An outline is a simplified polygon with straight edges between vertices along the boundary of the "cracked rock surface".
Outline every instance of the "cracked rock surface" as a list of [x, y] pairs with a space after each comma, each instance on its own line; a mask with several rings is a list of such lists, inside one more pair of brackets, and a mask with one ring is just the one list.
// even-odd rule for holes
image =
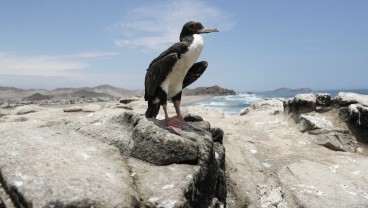
[[[38, 108], [28, 107], [26, 113], [19, 114], [19, 109], [8, 111], [1, 116], [0, 129], [1, 138], [0, 143], [0, 207], [206, 207], [224, 205], [226, 201], [226, 185], [224, 171], [224, 150], [222, 144], [213, 141], [212, 134], [208, 131], [189, 126], [183, 129], [183, 134], [179, 136], [172, 133], [163, 125], [164, 121], [154, 120], [148, 120], [139, 114], [117, 107], [113, 104], [109, 105], [105, 104], [100, 106], [95, 105], [60, 108]], [[212, 201], [218, 201], [217, 205], [213, 205]]]

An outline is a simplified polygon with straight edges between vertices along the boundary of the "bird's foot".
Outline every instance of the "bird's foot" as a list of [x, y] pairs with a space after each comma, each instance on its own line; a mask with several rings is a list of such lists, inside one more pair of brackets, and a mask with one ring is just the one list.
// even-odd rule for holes
[[179, 135], [180, 135], [182, 130], [181, 128], [181, 124], [180, 120], [176, 117], [171, 117], [173, 118], [168, 118], [166, 121], [168, 127], [175, 133]]

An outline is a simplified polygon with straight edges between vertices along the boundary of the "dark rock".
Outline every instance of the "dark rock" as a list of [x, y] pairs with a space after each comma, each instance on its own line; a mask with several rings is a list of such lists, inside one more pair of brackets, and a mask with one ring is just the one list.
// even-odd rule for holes
[[319, 106], [331, 106], [332, 104], [332, 99], [330, 94], [326, 93], [319, 93], [317, 94], [316, 95], [316, 105]]
[[245, 115], [249, 113], [251, 111], [249, 107], [242, 109], [239, 114], [241, 116]]
[[197, 122], [190, 122], [190, 126], [191, 125], [196, 128], [199, 129], [201, 129], [209, 132], [211, 127], [209, 122], [207, 121], [199, 121]]
[[84, 109], [80, 106], [71, 106], [73, 107], [68, 107], [63, 109], [64, 112], [79, 112], [83, 110]]
[[368, 95], [363, 95], [355, 93], [344, 92], [340, 92], [334, 99], [333, 101], [335, 106], [340, 107], [346, 107], [352, 104], [356, 104], [359, 103], [364, 106], [368, 106]]
[[349, 122], [363, 128], [368, 128], [368, 107], [363, 106], [359, 104], [351, 104], [353, 105], [349, 105], [348, 109], [349, 115]]
[[210, 129], [210, 134], [211, 132], [212, 136], [214, 142], [218, 142], [222, 144], [223, 144], [224, 131], [222, 129], [215, 127]]
[[331, 110], [332, 106], [332, 99], [330, 94], [324, 93], [319, 93], [317, 94], [316, 95], [316, 111], [319, 112], [326, 112], [330, 110]]
[[292, 99], [291, 99], [284, 101], [284, 107], [286, 112], [289, 113], [299, 114], [311, 112], [315, 110], [316, 108], [316, 95], [312, 94], [298, 94]]
[[225, 168], [225, 149], [223, 145], [219, 143], [215, 142], [214, 144], [215, 158], [217, 162], [218, 166], [219, 164], [220, 169], [224, 170]]
[[123, 99], [121, 99], [120, 98], [119, 103], [124, 104], [128, 104], [134, 101], [137, 101], [137, 99], [127, 98]]
[[203, 121], [203, 118], [201, 116], [197, 115], [189, 114], [185, 114], [184, 116], [184, 120], [187, 122], [194, 122]]

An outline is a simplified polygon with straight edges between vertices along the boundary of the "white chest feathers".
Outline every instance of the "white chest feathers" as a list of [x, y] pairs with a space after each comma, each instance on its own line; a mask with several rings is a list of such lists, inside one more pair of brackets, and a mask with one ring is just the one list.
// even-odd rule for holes
[[195, 34], [193, 35], [194, 39], [192, 43], [188, 48], [188, 51], [181, 55], [181, 57], [178, 61], [174, 66], [171, 73], [170, 73], [165, 81], [161, 84], [161, 88], [167, 93], [169, 99], [170, 98], [171, 98], [177, 94], [182, 90], [183, 81], [187, 73], [190, 68], [197, 60], [202, 50], [204, 43], [202, 36]]

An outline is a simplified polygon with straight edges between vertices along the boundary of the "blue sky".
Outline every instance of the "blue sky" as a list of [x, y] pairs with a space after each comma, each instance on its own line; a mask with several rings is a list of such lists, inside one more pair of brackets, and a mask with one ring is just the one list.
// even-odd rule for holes
[[196, 0], [160, 1], [137, 0], [133, 1], [109, 0], [72, 0], [54, 1], [38, 0], [20, 1], [0, 0], [0, 86], [27, 88], [90, 87], [106, 84], [129, 89], [143, 89], [144, 78], [147, 67], [151, 60], [172, 44], [177, 41], [182, 25], [189, 20], [201, 21], [205, 27], [218, 28], [221, 32], [204, 35], [205, 46], [199, 60], [208, 60], [209, 66], [201, 78], [190, 87], [218, 85], [238, 91], [256, 91], [271, 90], [281, 87], [309, 87], [313, 89], [347, 89], [368, 88], [368, 1], [364, 0], [267, 0], [235, 0], [231, 1], [217, 0], [200, 1]]

